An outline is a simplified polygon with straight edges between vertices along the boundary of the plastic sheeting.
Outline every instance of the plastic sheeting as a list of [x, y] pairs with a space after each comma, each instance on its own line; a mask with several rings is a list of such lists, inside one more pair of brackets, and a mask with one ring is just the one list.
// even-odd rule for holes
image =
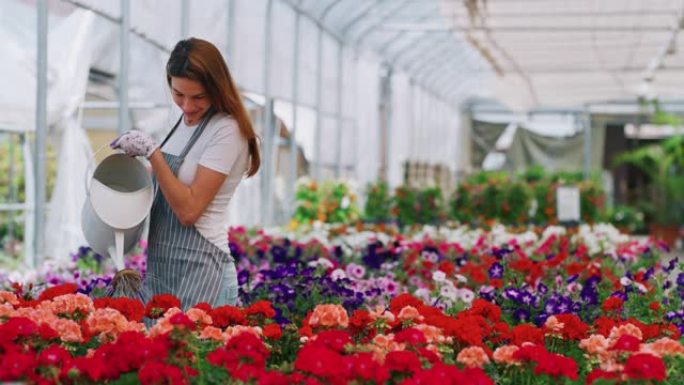
[[[548, 171], [579, 171], [583, 169], [584, 155], [584, 134], [581, 132], [569, 137], [551, 137], [538, 134], [524, 128], [519, 127], [506, 154], [505, 169], [512, 172], [522, 172], [534, 165], [541, 165]], [[603, 157], [605, 134], [605, 128], [591, 128], [591, 170], [601, 170], [603, 165]]]

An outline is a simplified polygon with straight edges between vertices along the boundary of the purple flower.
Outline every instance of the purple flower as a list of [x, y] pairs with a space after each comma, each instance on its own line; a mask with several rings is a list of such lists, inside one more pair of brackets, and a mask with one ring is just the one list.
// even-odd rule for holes
[[576, 281], [579, 277], [579, 275], [577, 274], [575, 274], [570, 276], [566, 279], [566, 283], [571, 283]]
[[672, 271], [675, 267], [678, 262], [678, 258], [676, 257], [669, 261], [667, 267], [664, 267], [663, 269], [668, 272]]
[[528, 292], [522, 292], [520, 295], [519, 301], [527, 305], [529, 305], [533, 303], [535, 299], [533, 295]]
[[518, 300], [520, 296], [520, 291], [517, 289], [513, 287], [509, 287], [509, 288], [504, 289], [503, 296], [508, 299]]
[[237, 276], [238, 280], [238, 285], [242, 286], [242, 285], [246, 284], [249, 278], [250, 273], [246, 270], [243, 270], [239, 272]]
[[684, 286], [684, 273], [679, 273], [676, 280], [678, 286]]
[[523, 309], [517, 309], [513, 314], [513, 318], [516, 320], [520, 322], [525, 322], [529, 320], [530, 318], [530, 314], [527, 310]]
[[546, 294], [548, 291], [548, 287], [542, 283], [539, 283], [537, 286], [537, 288], [538, 292], [542, 294]]
[[489, 277], [491, 279], [498, 279], [502, 278], [503, 272], [503, 267], [498, 262], [494, 262], [491, 266], [488, 271]]

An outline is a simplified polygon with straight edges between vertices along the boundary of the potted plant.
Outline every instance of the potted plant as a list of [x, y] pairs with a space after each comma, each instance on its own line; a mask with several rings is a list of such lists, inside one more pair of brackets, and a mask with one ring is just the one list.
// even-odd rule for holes
[[621, 154], [616, 160], [621, 163], [632, 164], [645, 173], [650, 179], [650, 189], [647, 200], [649, 204], [647, 208], [651, 218], [651, 233], [656, 239], [660, 239], [672, 246], [676, 240], [678, 235], [679, 226], [683, 223], [684, 217], [684, 136], [674, 136], [659, 143], [646, 146]]

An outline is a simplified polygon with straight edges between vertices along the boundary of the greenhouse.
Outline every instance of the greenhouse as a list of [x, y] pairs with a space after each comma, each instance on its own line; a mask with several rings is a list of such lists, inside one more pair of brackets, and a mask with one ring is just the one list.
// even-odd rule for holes
[[0, 382], [36, 384], [470, 384], [474, 385], [595, 384], [684, 384], [684, 277], [678, 257], [684, 247], [684, 61], [680, 33], [684, 25], [684, 1], [675, 0], [6, 0], [0, 2], [0, 37], [5, 53], [0, 68], [6, 88], [0, 103]]

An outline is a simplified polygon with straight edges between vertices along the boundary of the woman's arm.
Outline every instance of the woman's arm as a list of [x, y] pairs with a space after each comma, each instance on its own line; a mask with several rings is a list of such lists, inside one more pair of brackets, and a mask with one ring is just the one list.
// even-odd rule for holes
[[228, 176], [217, 171], [198, 165], [196, 174], [194, 180], [190, 186], [185, 185], [175, 176], [165, 160], [160, 150], [157, 148], [149, 158], [154, 174], [155, 172], [160, 189], [170, 206], [182, 225], [187, 226], [193, 225], [204, 212]]

